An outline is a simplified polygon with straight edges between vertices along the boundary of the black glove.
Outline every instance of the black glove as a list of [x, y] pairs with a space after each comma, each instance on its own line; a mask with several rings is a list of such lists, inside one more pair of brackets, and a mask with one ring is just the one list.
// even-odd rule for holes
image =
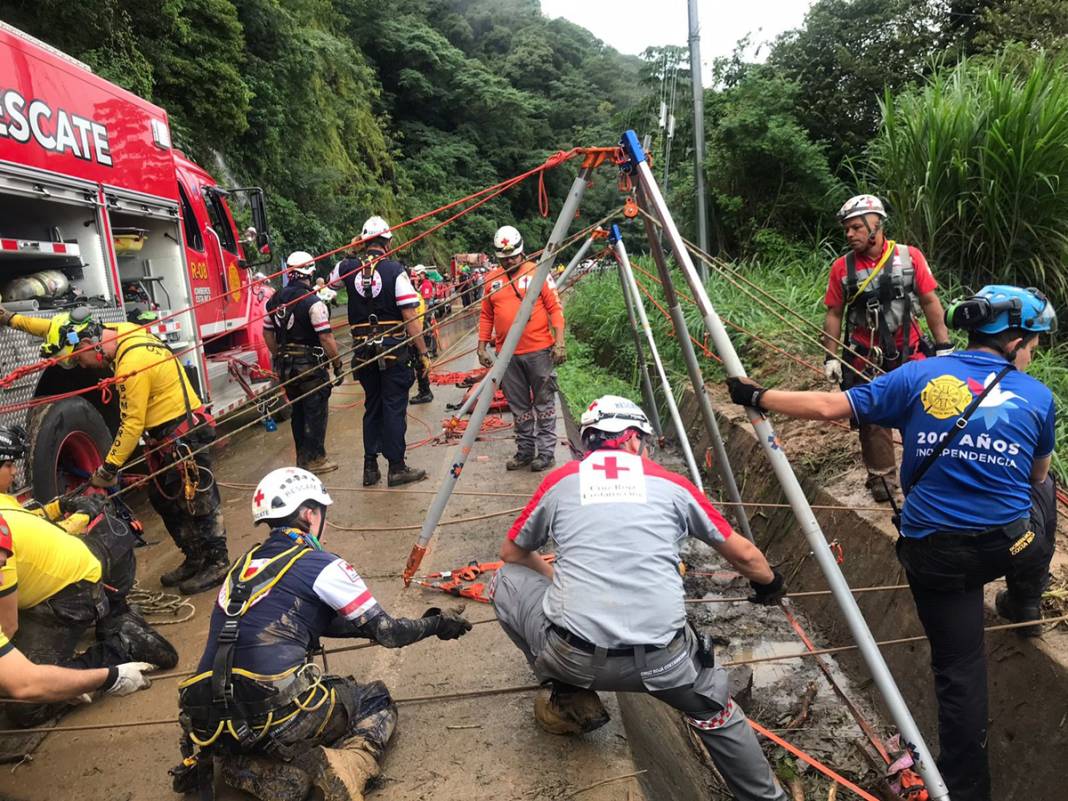
[[778, 571], [772, 568], [773, 578], [770, 583], [762, 584], [750, 581], [754, 594], [747, 598], [748, 602], [768, 606], [775, 606], [786, 595], [786, 591], [784, 578]]
[[472, 629], [472, 623], [462, 616], [463, 605], [444, 610], [434, 607], [429, 608], [424, 612], [423, 617], [438, 617], [436, 636], [442, 640], [450, 640], [459, 638]]
[[60, 510], [63, 515], [69, 515], [77, 513], [84, 513], [93, 521], [103, 510], [106, 503], [105, 495], [94, 494], [92, 495], [81, 495], [70, 498], [64, 497], [60, 499]]
[[764, 411], [759, 401], [766, 389], [747, 378], [729, 377], [726, 382], [732, 402], [742, 406]]

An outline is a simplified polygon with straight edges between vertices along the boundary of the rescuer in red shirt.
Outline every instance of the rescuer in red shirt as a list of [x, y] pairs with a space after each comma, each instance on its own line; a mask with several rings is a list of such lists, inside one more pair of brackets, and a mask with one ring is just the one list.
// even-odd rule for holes
[[[883, 228], [887, 216], [883, 203], [874, 195], [859, 195], [849, 199], [837, 213], [851, 251], [833, 262], [824, 301], [827, 311], [823, 327], [823, 344], [826, 350], [824, 369], [827, 380], [839, 385], [843, 390], [862, 384], [909, 361], [931, 355], [946, 355], [953, 351], [944, 319], [944, 311], [936, 293], [937, 283], [920, 249], [886, 239]], [[863, 423], [859, 427], [862, 456], [869, 475], [866, 484], [876, 502], [887, 502], [898, 483], [891, 430]], [[932, 348], [922, 336], [917, 319], [921, 311], [936, 343]], [[846, 365], [838, 358], [844, 331], [846, 339], [843, 355]]]

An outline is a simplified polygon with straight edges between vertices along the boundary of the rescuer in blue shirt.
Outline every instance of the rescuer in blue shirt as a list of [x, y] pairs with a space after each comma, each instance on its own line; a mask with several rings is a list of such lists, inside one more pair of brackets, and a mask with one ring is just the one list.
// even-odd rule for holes
[[[746, 379], [728, 379], [732, 400], [741, 405], [800, 418], [829, 420], [852, 417], [859, 423], [898, 428], [905, 448], [900, 480], [906, 494], [900, 519], [897, 549], [930, 645], [939, 710], [940, 769], [954, 801], [991, 801], [987, 751], [988, 694], [983, 634], [983, 586], [1003, 576], [1008, 587], [996, 595], [997, 612], [1013, 622], [1040, 620], [1040, 599], [1047, 583], [1055, 529], [1054, 486], [1048, 470], [1054, 449], [1054, 398], [1049, 388], [1023, 372], [1031, 362], [1040, 334], [1054, 331], [1056, 319], [1052, 304], [1036, 290], [994, 285], [950, 307], [945, 317], [949, 327], [968, 330], [968, 350], [940, 358], [910, 363], [844, 393], [769, 391]], [[1019, 630], [1030, 636], [1042, 633], [1038, 625]]]

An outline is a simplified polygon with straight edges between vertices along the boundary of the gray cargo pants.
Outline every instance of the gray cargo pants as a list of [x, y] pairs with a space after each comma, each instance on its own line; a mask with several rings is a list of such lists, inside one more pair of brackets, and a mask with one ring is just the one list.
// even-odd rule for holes
[[550, 348], [513, 356], [502, 379], [501, 388], [513, 413], [517, 455], [532, 457], [536, 455], [553, 458], [556, 441], [555, 423], [556, 419], [555, 407], [556, 379]]
[[592, 690], [647, 693], [684, 713], [685, 719], [696, 731], [717, 768], [737, 801], [786, 801], [743, 710], [729, 698], [727, 672], [721, 668], [702, 668], [696, 661], [697, 640], [689, 626], [666, 647], [648, 652], [639, 647], [631, 655], [619, 656], [591, 653], [570, 645], [552, 630], [541, 605], [550, 580], [523, 566], [507, 564], [497, 571], [490, 584], [489, 594], [504, 632], [522, 651], [540, 681], [553, 680]]

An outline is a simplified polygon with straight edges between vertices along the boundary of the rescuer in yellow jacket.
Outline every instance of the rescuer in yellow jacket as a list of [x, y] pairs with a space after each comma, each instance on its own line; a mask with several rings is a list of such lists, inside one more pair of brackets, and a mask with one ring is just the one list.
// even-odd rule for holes
[[154, 474], [148, 486], [150, 500], [185, 559], [181, 565], [160, 577], [163, 586], [176, 586], [184, 594], [198, 593], [222, 583], [229, 565], [219, 491], [215, 481], [210, 449], [215, 437], [214, 423], [190, 382], [180, 361], [161, 340], [140, 326], [130, 323], [102, 324], [92, 319], [89, 308], [82, 307], [46, 319], [0, 311], [0, 323], [44, 339], [40, 356], [55, 360], [59, 366], [104, 370], [115, 374], [120, 417], [118, 430], [106, 458], [91, 478], [92, 486], [109, 488], [117, 485], [117, 475], [144, 436], [149, 473]]

